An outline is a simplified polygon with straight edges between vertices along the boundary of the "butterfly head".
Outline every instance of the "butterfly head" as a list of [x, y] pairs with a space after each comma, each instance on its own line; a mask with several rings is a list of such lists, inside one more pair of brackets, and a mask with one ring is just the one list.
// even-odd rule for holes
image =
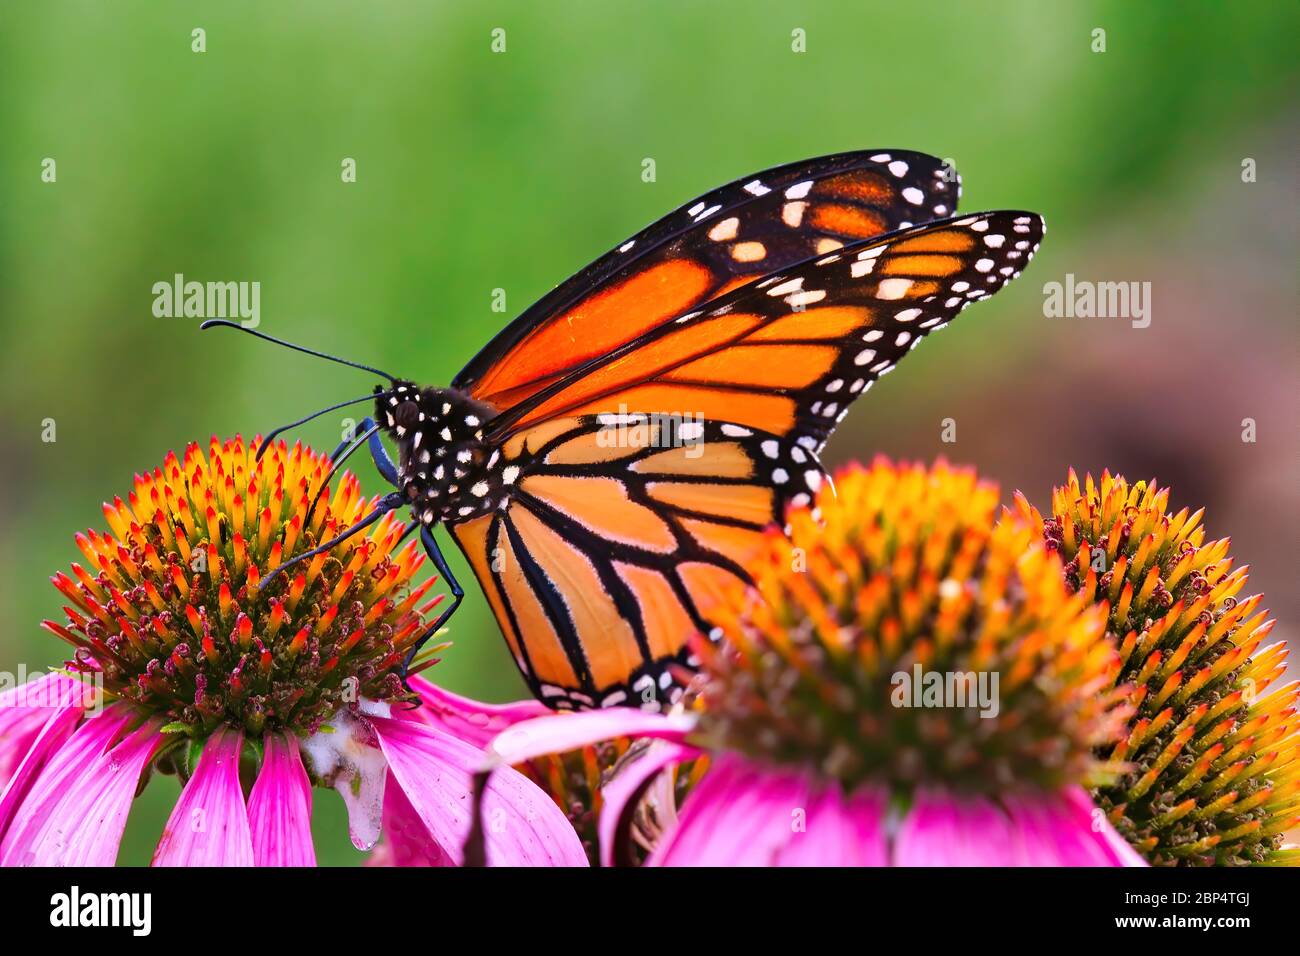
[[421, 395], [422, 389], [412, 381], [397, 378], [387, 387], [376, 385], [374, 389], [375, 411], [374, 415], [382, 430], [400, 442], [402, 434], [416, 427], [420, 420], [420, 415], [423, 410]]
[[398, 470], [401, 489], [422, 521], [430, 524], [450, 516], [465, 517], [461, 509], [469, 506], [475, 512], [485, 496], [466, 493], [482, 486], [482, 473], [491, 452], [483, 436], [493, 409], [452, 388], [420, 387], [412, 381], [397, 379], [387, 388], [375, 388], [375, 419], [394, 442], [399, 450]]

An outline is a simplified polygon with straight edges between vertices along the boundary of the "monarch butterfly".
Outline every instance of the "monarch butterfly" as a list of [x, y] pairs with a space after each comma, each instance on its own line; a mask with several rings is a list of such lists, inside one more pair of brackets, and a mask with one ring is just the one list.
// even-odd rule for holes
[[[680, 697], [679, 674], [690, 671], [689, 633], [709, 630], [708, 609], [720, 586], [746, 576], [745, 563], [766, 525], [782, 521], [786, 505], [805, 503], [826, 478], [817, 455], [851, 403], [931, 332], [1020, 274], [1039, 246], [1045, 227], [1038, 214], [1008, 210], [953, 217], [961, 182], [943, 161], [914, 151], [853, 151], [794, 163], [743, 177], [677, 209], [571, 277], [525, 311], [474, 357], [446, 388], [427, 387], [217, 319], [203, 326], [224, 325], [384, 377], [373, 393], [374, 415], [332, 455], [335, 471], [359, 445], [367, 444], [381, 473], [395, 488], [366, 520], [300, 558], [334, 546], [391, 510], [409, 505], [424, 546], [452, 593], [451, 604], [424, 633], [421, 644], [451, 617], [464, 597], [432, 533], [441, 523], [465, 553], [531, 692], [556, 710], [632, 704], [657, 708]], [[286, 429], [369, 396], [331, 406], [272, 433], [265, 444]], [[400, 457], [391, 461], [379, 433], [395, 441]]]

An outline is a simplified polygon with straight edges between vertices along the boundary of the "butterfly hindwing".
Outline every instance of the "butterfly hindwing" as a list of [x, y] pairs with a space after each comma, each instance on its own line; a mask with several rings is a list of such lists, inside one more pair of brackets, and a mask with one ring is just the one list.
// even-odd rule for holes
[[971, 303], [988, 297], [1017, 275], [1035, 253], [1043, 235], [1042, 217], [1025, 212], [1003, 210], [943, 221], [852, 244], [802, 262], [731, 291], [656, 328], [533, 400], [524, 414], [513, 414], [510, 428], [530, 427], [554, 417], [626, 412], [676, 412], [729, 421], [799, 442], [812, 451], [819, 450], [851, 402], [892, 369], [928, 332], [946, 325]]
[[733, 424], [684, 418], [630, 415], [559, 419], [511, 437], [498, 463], [506, 491], [495, 512], [449, 526], [475, 572], [525, 679], [538, 697], [554, 707], [663, 704], [677, 696], [673, 664], [690, 664], [686, 640], [696, 631], [708, 633], [708, 611], [720, 587], [745, 578], [744, 567], [759, 548], [765, 527], [782, 520], [787, 503], [806, 501], [825, 476], [814, 454], [790, 441]]
[[503, 411], [528, 400], [547, 385], [731, 289], [819, 253], [954, 212], [960, 188], [955, 172], [940, 160], [917, 152], [890, 150], [846, 153], [790, 164], [743, 177], [677, 209], [591, 264], [534, 304], [483, 349], [452, 382], [453, 386]]

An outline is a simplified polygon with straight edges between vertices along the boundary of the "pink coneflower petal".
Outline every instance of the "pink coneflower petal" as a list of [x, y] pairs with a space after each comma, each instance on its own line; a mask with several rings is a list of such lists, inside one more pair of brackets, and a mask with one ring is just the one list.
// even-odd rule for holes
[[93, 689], [79, 681], [60, 673], [48, 673], [0, 694], [0, 787], [6, 785], [40, 734], [53, 713], [71, 710], [79, 712], [93, 702]]
[[654, 776], [668, 767], [695, 758], [701, 751], [664, 740], [652, 742], [643, 755], [619, 769], [610, 781], [601, 788], [602, 805], [598, 828], [601, 864], [607, 867], [615, 865], [614, 852], [623, 815], [631, 800], [637, 799]]
[[919, 792], [899, 829], [894, 846], [894, 864], [901, 866], [1009, 866], [1014, 864], [1009, 818], [1006, 813], [984, 797], [958, 797], [926, 790]]
[[409, 687], [423, 699], [423, 706], [416, 708], [396, 708], [393, 717], [419, 721], [440, 726], [450, 734], [484, 749], [498, 734], [521, 721], [551, 715], [552, 711], [536, 700], [519, 701], [506, 704], [488, 704], [460, 696], [445, 690], [417, 675], [408, 679]]
[[0, 790], [6, 785], [21, 764], [52, 715], [44, 709], [24, 708], [0, 709]]
[[390, 773], [384, 792], [383, 823], [383, 838], [367, 861], [367, 865], [407, 867], [432, 866], [454, 866], [453, 860], [433, 839], [428, 829], [401, 787]]
[[128, 814], [137, 791], [141, 774], [163, 741], [158, 719], [146, 723], [110, 749], [100, 754], [86, 770], [71, 781], [58, 802], [49, 810], [44, 824], [32, 838], [33, 865], [101, 867], [115, 865]]
[[874, 867], [887, 865], [888, 861], [884, 822], [886, 801], [883, 795], [869, 791], [845, 797], [837, 783], [832, 783], [810, 796], [805, 825], [802, 830], [792, 833], [790, 840], [778, 852], [775, 865], [790, 867], [811, 866], [830, 867]]
[[16, 812], [27, 796], [33, 783], [51, 756], [58, 751], [73, 733], [82, 717], [80, 709], [69, 708], [44, 712], [44, 722], [36, 735], [26, 746], [0, 792], [0, 839], [5, 837]]
[[[458, 866], [463, 860], [463, 844], [470, 830], [473, 813], [473, 777], [483, 764], [483, 751], [433, 726], [391, 718], [371, 717], [390, 770], [432, 838]], [[501, 767], [491, 776], [482, 799], [488, 865], [587, 865], [586, 856], [574, 829], [553, 801], [538, 787], [511, 767]]]
[[487, 751], [501, 763], [512, 765], [551, 753], [560, 753], [621, 736], [658, 738], [679, 742], [695, 727], [695, 718], [685, 715], [670, 715], [627, 708], [613, 708], [547, 716], [516, 724], [495, 737]]
[[1147, 866], [1145, 860], [1116, 834], [1104, 815], [1080, 788], [1072, 787], [1060, 793], [1042, 797], [1008, 796], [1004, 801], [1013, 820], [1011, 845], [1015, 864], [1028, 866]]
[[249, 796], [247, 815], [253, 843], [253, 855], [256, 866], [316, 866], [311, 828], [312, 799], [310, 782], [303, 766], [296, 737], [291, 734], [271, 733], [265, 736], [263, 766]]
[[213, 732], [205, 745], [197, 766], [182, 792], [165, 827], [153, 859], [154, 866], [252, 866], [254, 861], [248, 816], [239, 780], [239, 762], [243, 739], [242, 731], [222, 727]]
[[770, 866], [776, 862], [782, 849], [790, 842], [799, 823], [797, 813], [806, 812], [811, 787], [807, 774], [798, 771], [760, 768], [733, 754], [720, 757], [692, 791], [681, 813], [677, 829], [660, 842], [646, 864], [662, 866]]
[[[92, 773], [99, 759], [120, 733], [136, 719], [136, 713], [126, 706], [113, 705], [97, 718], [82, 722], [66, 741], [54, 751], [29, 785], [28, 791], [13, 816], [13, 822], [0, 845], [0, 866], [33, 865], [42, 851], [39, 839], [50, 823], [59, 828], [70, 827], [75, 821], [66, 820], [59, 811], [64, 809], [62, 801], [67, 792]], [[79, 717], [77, 711], [63, 714], [63, 720]]]
[[1111, 866], [1142, 867], [1150, 865], [1114, 828], [1104, 814], [1081, 787], [1067, 788], [1062, 794], [1063, 813], [1072, 815], [1081, 825], [1084, 819], [1088, 820], [1090, 832], [1102, 846]]

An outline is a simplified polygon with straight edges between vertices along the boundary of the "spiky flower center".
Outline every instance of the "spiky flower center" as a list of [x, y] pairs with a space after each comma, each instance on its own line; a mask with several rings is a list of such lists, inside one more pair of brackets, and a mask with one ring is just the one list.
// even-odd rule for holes
[[282, 563], [345, 530], [371, 512], [376, 502], [362, 498], [356, 477], [343, 471], [309, 516], [310, 505], [331, 467], [327, 458], [301, 446], [273, 445], [257, 459], [258, 442], [212, 440], [207, 456], [193, 443], [179, 460], [173, 452], [152, 472], [136, 476], [132, 493], [103, 506], [110, 532], [87, 531], [75, 538], [87, 562], [51, 579], [68, 601], [66, 626], [47, 620], [44, 626], [77, 648], [70, 669], [100, 672], [108, 692], [168, 718], [195, 739], [224, 723], [255, 733], [284, 729], [308, 736], [344, 705], [361, 700], [390, 701], [407, 698], [397, 667], [422, 627], [423, 600], [435, 579], [412, 588], [410, 580], [425, 558], [413, 541], [395, 553], [404, 531], [399, 517], [387, 514], [370, 531], [282, 572], [263, 589], [258, 586]]
[[1077, 781], [1096, 768], [1091, 749], [1117, 727], [1113, 695], [1099, 692], [1113, 685], [1114, 652], [1098, 640], [1102, 616], [1065, 592], [1058, 559], [1033, 543], [1031, 529], [1015, 521], [996, 524], [997, 490], [965, 470], [893, 466], [882, 460], [844, 472], [817, 499], [822, 521], [808, 508], [790, 513], [791, 537], [770, 533], [767, 554], [757, 563], [755, 591], [734, 590], [719, 615], [726, 640], [718, 652], [701, 643], [706, 673], [701, 730], [726, 746], [777, 763], [808, 764], [851, 788], [867, 781], [901, 790], [932, 784], [967, 792], [997, 793], [1013, 787], [1051, 788]]
[[1130, 770], [1095, 795], [1119, 831], [1154, 864], [1300, 863], [1300, 854], [1280, 849], [1283, 831], [1300, 824], [1300, 726], [1295, 707], [1300, 683], [1272, 689], [1285, 670], [1286, 643], [1263, 644], [1272, 627], [1258, 595], [1242, 598], [1247, 569], [1233, 567], [1227, 539], [1207, 541], [1199, 512], [1167, 513], [1169, 491], [1149, 482], [1129, 483], [1106, 472], [1098, 485], [1089, 475], [1082, 483], [1072, 471], [1066, 485], [1054, 491], [1051, 518], [1045, 520], [1021, 498], [1018, 508], [1063, 558], [1067, 586], [1108, 611], [1107, 628], [1122, 657], [1116, 681], [1129, 686], [1133, 716], [1119, 744], [1098, 751], [1106, 759], [1126, 762]]

